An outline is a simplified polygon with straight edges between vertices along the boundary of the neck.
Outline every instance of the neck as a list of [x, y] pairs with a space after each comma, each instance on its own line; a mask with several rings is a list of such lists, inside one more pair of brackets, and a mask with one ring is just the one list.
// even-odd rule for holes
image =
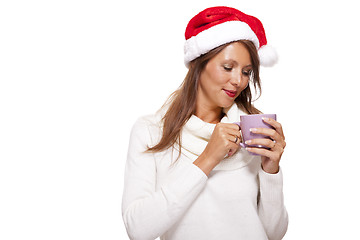
[[213, 109], [199, 106], [197, 106], [195, 113], [196, 116], [205, 122], [212, 123], [214, 124], [219, 123], [224, 114], [222, 110], [222, 108], [217, 108]]

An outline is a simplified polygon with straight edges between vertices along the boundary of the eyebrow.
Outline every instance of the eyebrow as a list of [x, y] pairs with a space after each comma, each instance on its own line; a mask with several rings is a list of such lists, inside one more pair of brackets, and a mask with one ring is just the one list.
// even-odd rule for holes
[[[239, 65], [239, 64], [236, 60], [232, 59], [228, 59], [223, 62], [231, 62], [229, 63], [234, 64]], [[248, 67], [252, 68], [252, 64], [250, 64], [243, 67], [244, 68], [250, 68]]]
[[252, 70], [253, 68], [254, 67], [250, 64], [248, 65], [243, 67], [242, 69], [245, 70]]

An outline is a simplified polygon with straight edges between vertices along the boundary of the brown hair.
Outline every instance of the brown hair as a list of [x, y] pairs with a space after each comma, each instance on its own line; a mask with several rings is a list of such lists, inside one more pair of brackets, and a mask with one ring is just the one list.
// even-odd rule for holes
[[[228, 43], [218, 47], [199, 57], [192, 61], [190, 64], [188, 72], [183, 82], [178, 89], [172, 94], [170, 96], [168, 100], [164, 105], [169, 105], [169, 107], [162, 119], [163, 123], [163, 127], [162, 138], [155, 146], [149, 147], [147, 151], [152, 152], [159, 152], [167, 149], [176, 143], [180, 145], [179, 152], [179, 157], [181, 153], [181, 132], [182, 128], [193, 114], [195, 113], [197, 92], [198, 90], [198, 84], [201, 74], [207, 63], [227, 46], [232, 43]], [[258, 90], [261, 96], [261, 84], [259, 74], [259, 59], [256, 47], [254, 45], [251, 41], [245, 40], [238, 41], [246, 47], [250, 54], [252, 67], [252, 82], [256, 91]], [[261, 112], [252, 105], [252, 92], [251, 94], [250, 83], [240, 94], [235, 100], [235, 101], [239, 108], [249, 114], [256, 114]]]

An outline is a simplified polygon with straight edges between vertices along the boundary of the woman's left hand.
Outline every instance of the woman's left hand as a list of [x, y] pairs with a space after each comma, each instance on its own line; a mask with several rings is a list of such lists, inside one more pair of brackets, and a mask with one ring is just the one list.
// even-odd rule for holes
[[260, 138], [258, 139], [254, 139], [250, 141], [246, 141], [245, 144], [257, 145], [261, 145], [265, 147], [269, 148], [269, 150], [263, 148], [249, 147], [246, 149], [249, 151], [261, 155], [262, 163], [262, 167], [265, 172], [273, 174], [277, 173], [279, 170], [279, 163], [285, 147], [286, 146], [285, 137], [282, 129], [282, 125], [278, 122], [273, 119], [269, 118], [263, 118], [264, 122], [274, 127], [276, 129], [262, 128], [255, 128], [251, 129], [251, 132], [268, 136], [271, 138], [269, 139]]

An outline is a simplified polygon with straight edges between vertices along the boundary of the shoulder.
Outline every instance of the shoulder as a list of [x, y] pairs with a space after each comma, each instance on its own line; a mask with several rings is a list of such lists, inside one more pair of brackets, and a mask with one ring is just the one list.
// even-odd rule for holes
[[163, 127], [163, 118], [167, 111], [167, 107], [161, 107], [156, 113], [142, 116], [137, 119], [133, 126], [133, 128], [139, 128], [143, 129], [145, 128], [151, 130], [149, 131], [155, 130], [157, 131], [162, 129]]
[[145, 115], [138, 118], [135, 122], [133, 126], [133, 129], [142, 129], [140, 130], [148, 129], [161, 128], [162, 124], [162, 120], [160, 116], [157, 114], [153, 114], [149, 115]]
[[142, 116], [137, 119], [133, 125], [131, 132], [131, 138], [135, 138], [142, 141], [142, 142], [146, 142], [149, 146], [154, 144], [154, 143], [158, 141], [162, 134], [162, 117], [157, 112], [156, 114], [146, 115]]

